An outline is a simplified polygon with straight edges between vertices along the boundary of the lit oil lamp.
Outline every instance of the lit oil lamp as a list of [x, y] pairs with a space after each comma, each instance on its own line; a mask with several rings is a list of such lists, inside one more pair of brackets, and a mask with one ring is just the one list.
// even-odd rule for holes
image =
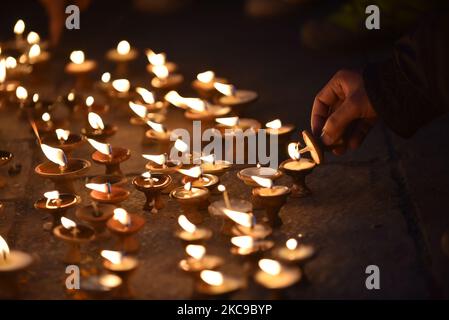
[[183, 242], [183, 244], [200, 244], [204, 242], [212, 237], [212, 232], [210, 229], [198, 227], [194, 224], [184, 215], [180, 215], [178, 218], [178, 223], [181, 228], [175, 232], [175, 236]]
[[141, 155], [149, 161], [146, 165], [146, 169], [152, 173], [163, 174], [172, 174], [176, 173], [178, 169], [182, 168], [182, 164], [180, 161], [168, 159], [166, 154], [154, 155], [146, 154]]
[[[10, 162], [13, 158], [14, 157], [12, 153], [7, 151], [0, 150], [0, 167], [4, 166], [5, 165]], [[4, 187], [7, 183], [7, 179], [3, 177], [0, 174], [0, 188]]]
[[216, 127], [220, 132], [225, 133], [229, 133], [236, 130], [240, 130], [244, 131], [248, 129], [253, 129], [255, 132], [261, 128], [261, 124], [257, 120], [248, 118], [242, 118], [235, 116], [231, 117], [217, 118], [215, 120], [217, 123]]
[[188, 169], [178, 169], [178, 172], [184, 175], [183, 180], [182, 178], [182, 183], [185, 184], [190, 182], [194, 188], [206, 188], [211, 191], [215, 189], [219, 183], [219, 178], [212, 174], [203, 174], [202, 170], [200, 166], [195, 166]]
[[123, 40], [118, 43], [116, 48], [109, 50], [106, 55], [107, 60], [114, 62], [116, 65], [116, 71], [117, 75], [123, 75], [127, 74], [128, 70], [128, 64], [133, 61], [137, 59], [138, 55], [138, 51], [130, 45], [130, 44], [127, 40]]
[[161, 191], [168, 186], [172, 182], [172, 178], [168, 175], [160, 174], [151, 174], [150, 172], [146, 172], [139, 176], [135, 177], [132, 183], [136, 189], [144, 193], [146, 200], [143, 209], [152, 213], [156, 213], [165, 206], [163, 201], [161, 197]]
[[27, 106], [31, 106], [30, 105], [28, 98], [28, 93], [27, 89], [22, 86], [18, 86], [15, 91], [15, 94], [18, 101], [20, 110], [22, 110], [26, 108]]
[[261, 259], [258, 263], [259, 269], [254, 276], [255, 281], [262, 286], [272, 291], [273, 299], [282, 298], [281, 294], [283, 290], [292, 286], [299, 282], [301, 280], [302, 276], [301, 270], [298, 268], [286, 266], [283, 265], [277, 261], [272, 259]]
[[50, 228], [53, 229], [60, 224], [61, 218], [65, 215], [68, 210], [77, 206], [81, 202], [81, 198], [79, 196], [72, 194], [60, 194], [57, 190], [44, 193], [44, 198], [37, 200], [34, 204], [34, 208], [45, 214], [49, 214], [52, 218], [52, 223]]
[[160, 152], [168, 152], [170, 148], [171, 141], [170, 136], [171, 138], [172, 131], [167, 129], [164, 125], [150, 120], [148, 120], [147, 125], [151, 128], [147, 130], [145, 135], [149, 142], [158, 145]]
[[33, 72], [37, 72], [41, 71], [43, 67], [50, 59], [50, 53], [46, 51], [42, 51], [40, 44], [32, 44], [28, 51], [28, 64], [32, 66], [33, 70]]
[[165, 65], [158, 65], [153, 68], [153, 72], [156, 76], [151, 80], [151, 85], [156, 89], [162, 92], [167, 92], [175, 89], [182, 83], [184, 79], [181, 74], [171, 73], [169, 71]]
[[204, 270], [200, 272], [200, 280], [196, 282], [195, 287], [196, 293], [203, 297], [212, 297], [215, 299], [228, 299], [230, 295], [242, 289], [247, 285], [244, 279], [230, 276], [224, 275], [220, 272], [211, 270]]
[[[231, 253], [244, 259], [250, 259], [245, 261], [252, 263], [258, 260], [264, 253], [272, 249], [274, 245], [274, 242], [270, 240], [254, 239], [253, 237], [246, 235], [242, 236], [236, 236], [231, 239], [232, 246]], [[250, 269], [252, 266], [250, 264]]]
[[92, 139], [87, 139], [88, 141], [96, 150], [91, 156], [93, 161], [98, 164], [106, 166], [105, 175], [113, 175], [124, 176], [120, 168], [120, 164], [130, 158], [131, 154], [130, 150], [125, 148], [117, 147], [111, 147], [110, 144], [105, 144]]
[[128, 199], [130, 192], [127, 190], [119, 186], [113, 186], [108, 183], [102, 184], [90, 183], [86, 183], [86, 187], [91, 190], [90, 197], [95, 201], [100, 203], [111, 204], [118, 204]]
[[111, 97], [121, 100], [129, 100], [131, 97], [131, 84], [129, 80], [127, 79], [121, 78], [123, 79], [117, 79], [112, 81], [112, 89], [109, 93]]
[[257, 182], [252, 179], [253, 176], [256, 176], [273, 180], [279, 179], [282, 175], [281, 171], [274, 169], [270, 167], [262, 167], [258, 163], [256, 167], [251, 167], [245, 168], [241, 170], [237, 173], [237, 177], [241, 180], [247, 185], [252, 187], [256, 187], [258, 186]]
[[117, 126], [107, 124], [105, 125], [101, 117], [97, 114], [93, 112], [89, 112], [88, 115], [89, 128], [84, 128], [81, 130], [82, 134], [86, 136], [87, 138], [94, 139], [99, 141], [104, 142], [116, 133], [118, 129]]
[[10, 250], [8, 245], [2, 236], [0, 236], [0, 297], [3, 299], [7, 299], [16, 298], [19, 294], [19, 290], [21, 286], [19, 277], [22, 272], [29, 268], [33, 261], [32, 256], [22, 251], [14, 250]]
[[223, 212], [228, 218], [234, 222], [234, 226], [232, 227], [231, 231], [234, 236], [250, 236], [254, 239], [259, 240], [264, 239], [272, 234], [272, 229], [265, 224], [257, 223], [254, 215], [250, 212], [242, 212], [225, 208], [224, 207]]
[[75, 88], [80, 89], [86, 88], [90, 86], [90, 81], [89, 77], [92, 72], [97, 68], [97, 63], [92, 60], [86, 60], [84, 52], [80, 50], [77, 50], [70, 53], [70, 61], [65, 67], [65, 72], [69, 75], [75, 77]]
[[167, 69], [169, 73], [175, 72], [177, 70], [177, 66], [174, 62], [166, 61], [166, 54], [162, 52], [160, 53], [156, 53], [152, 50], [148, 49], [147, 51], [146, 49], [146, 55], [149, 63], [146, 68], [149, 73], [153, 73], [154, 75], [154, 68], [158, 67], [159, 66], [165, 66]]
[[202, 72], [197, 74], [196, 79], [192, 83], [193, 89], [197, 92], [199, 96], [205, 99], [210, 99], [216, 94], [216, 90], [214, 86], [214, 82], [225, 83], [228, 81], [225, 79], [216, 77], [213, 71], [207, 70], [209, 71]]
[[114, 209], [116, 208], [114, 205], [101, 203], [92, 202], [92, 204], [78, 208], [76, 211], [77, 218], [88, 223], [95, 230], [95, 234], [97, 239], [106, 238], [106, 223], [114, 214]]
[[225, 173], [230, 169], [232, 165], [229, 161], [223, 160], [216, 160], [214, 153], [209, 155], [201, 157], [201, 169], [204, 174], [212, 174], [217, 176], [221, 176]]
[[130, 298], [134, 296], [133, 292], [130, 286], [130, 277], [139, 266], [139, 262], [136, 257], [128, 256], [124, 256], [121, 252], [108, 250], [102, 250], [100, 255], [104, 258], [103, 263], [103, 267], [108, 271], [120, 277], [122, 281], [122, 284], [119, 288], [117, 295], [121, 298]]
[[71, 157], [70, 156], [74, 150], [79, 148], [85, 142], [84, 138], [80, 135], [72, 133], [68, 130], [63, 130], [65, 129], [57, 128], [54, 133], [49, 133], [43, 136], [42, 143], [50, 146], [56, 148], [63, 150], [67, 157]]
[[190, 104], [188, 105], [189, 109], [185, 111], [184, 116], [189, 120], [193, 120], [202, 121], [202, 125], [206, 128], [213, 127], [215, 119], [226, 115], [230, 113], [231, 108], [218, 105], [213, 105], [209, 103], [204, 100], [199, 99], [198, 103]]
[[112, 90], [112, 83], [111, 81], [112, 77], [110, 72], [103, 72], [101, 76], [99, 81], [96, 82], [96, 86], [100, 89], [99, 90], [105, 93], [110, 93]]
[[203, 222], [203, 216], [201, 212], [200, 213], [200, 208], [203, 208], [208, 205], [209, 191], [207, 188], [192, 187], [192, 183], [188, 182], [183, 186], [176, 188], [170, 192], [170, 196], [176, 200], [181, 207], [184, 213], [189, 220], [196, 224], [199, 224]]
[[78, 178], [82, 177], [89, 169], [91, 165], [89, 161], [73, 158], [68, 159], [63, 151], [58, 148], [54, 148], [44, 144], [41, 144], [41, 149], [49, 161], [39, 164], [35, 168], [35, 173], [44, 178], [50, 179], [54, 183], [55, 187], [54, 189], [59, 191], [62, 193], [66, 193], [75, 194], [74, 190], [73, 181]]
[[[311, 191], [306, 184], [306, 176], [312, 172], [315, 167], [323, 162], [323, 155], [320, 148], [312, 136], [307, 132], [303, 130], [303, 138], [306, 144], [304, 148], [300, 149], [299, 143], [290, 143], [288, 146], [288, 152], [291, 159], [285, 161], [281, 163], [279, 168], [293, 179], [292, 192], [292, 197], [303, 197], [309, 195]], [[301, 157], [301, 154], [305, 153], [310, 152], [311, 159]]]
[[68, 246], [65, 256], [63, 258], [63, 262], [67, 264], [79, 264], [81, 261], [81, 252], [80, 247], [82, 244], [86, 244], [94, 240], [95, 236], [95, 233], [93, 229], [87, 226], [82, 225], [78, 225], [73, 221], [67, 218], [63, 217], [61, 219], [61, 225], [60, 225], [53, 229], [53, 234], [59, 239], [65, 242]]
[[3, 99], [7, 99], [12, 93], [14, 93], [19, 85], [18, 81], [7, 80], [6, 77], [7, 74], [6, 69], [6, 60], [2, 58], [1, 60], [0, 58], [0, 97], [3, 101]]
[[279, 212], [283, 205], [285, 204], [290, 193], [290, 189], [285, 186], [273, 186], [273, 182], [271, 179], [263, 178], [256, 176], [251, 177], [255, 182], [262, 187], [257, 187], [252, 190], [252, 195], [261, 205], [265, 209], [268, 222], [272, 227], [276, 227], [282, 224], [282, 221], [279, 216]]
[[234, 85], [230, 84], [226, 84], [218, 82], [215, 82], [214, 85], [215, 89], [223, 95], [219, 96], [216, 100], [218, 104], [232, 107], [234, 112], [239, 112], [243, 107], [248, 105], [257, 100], [258, 94], [254, 91], [248, 90], [236, 89]]
[[[150, 91], [144, 88], [140, 87], [136, 87], [135, 90], [137, 96], [134, 100], [134, 104], [135, 103], [142, 106], [146, 108], [146, 113], [153, 112], [160, 112], [165, 110], [168, 106], [168, 102], [166, 101], [157, 101], [154, 94]], [[145, 116], [141, 115], [136, 112], [140, 117], [145, 118]]]
[[139, 251], [140, 244], [137, 238], [135, 237], [138, 231], [142, 229], [145, 223], [145, 219], [138, 215], [129, 213], [125, 210], [121, 208], [114, 209], [114, 215], [107, 223], [107, 227], [110, 231], [112, 233], [118, 237], [118, 241], [116, 246], [118, 251], [129, 253], [133, 253]]
[[14, 48], [18, 50], [22, 50], [27, 45], [25, 40], [23, 36], [24, 30], [25, 32], [25, 26], [26, 28], [24, 21], [21, 19], [19, 19], [15, 24], [13, 30], [15, 35], [15, 39]]
[[73, 296], [75, 300], [108, 300], [116, 296], [118, 289], [122, 284], [122, 281], [120, 277], [116, 275], [107, 273], [109, 274], [91, 275], [86, 277], [82, 277], [80, 281], [80, 290], [73, 290]]
[[206, 255], [206, 249], [203, 245], [198, 245], [190, 244], [186, 246], [185, 250], [188, 255], [188, 257], [184, 259], [179, 262], [179, 268], [195, 277], [198, 277], [200, 272], [204, 270], [214, 270], [220, 267], [224, 262], [222, 258], [217, 256], [211, 255]]
[[303, 264], [314, 256], [316, 251], [313, 246], [301, 243], [299, 244], [297, 240], [293, 238], [291, 238], [286, 241], [285, 246], [278, 248], [274, 249], [274, 255], [281, 260], [287, 263], [292, 264]]

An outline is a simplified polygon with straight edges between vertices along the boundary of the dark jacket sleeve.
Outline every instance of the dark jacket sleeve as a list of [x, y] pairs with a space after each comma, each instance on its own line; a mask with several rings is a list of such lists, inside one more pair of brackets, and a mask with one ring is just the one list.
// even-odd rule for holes
[[380, 118], [395, 132], [403, 137], [410, 137], [421, 127], [435, 118], [449, 111], [449, 16], [445, 15], [432, 19], [398, 41], [392, 57], [386, 61], [368, 65], [364, 71], [363, 76], [367, 93], [372, 104]]

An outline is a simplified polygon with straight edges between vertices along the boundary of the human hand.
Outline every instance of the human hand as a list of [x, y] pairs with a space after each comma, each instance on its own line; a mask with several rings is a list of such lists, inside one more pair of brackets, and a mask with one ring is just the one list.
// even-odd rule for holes
[[359, 72], [348, 70], [339, 70], [326, 85], [317, 95], [314, 101], [311, 116], [311, 127], [314, 135], [321, 135], [322, 142], [336, 154], [340, 155], [346, 152], [347, 148], [355, 149], [359, 147], [370, 130], [377, 120], [377, 116], [366, 93], [362, 76]]

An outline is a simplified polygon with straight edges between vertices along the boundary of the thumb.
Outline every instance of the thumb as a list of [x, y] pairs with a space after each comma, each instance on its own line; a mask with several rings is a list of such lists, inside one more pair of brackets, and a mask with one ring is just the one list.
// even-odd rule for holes
[[329, 116], [323, 128], [322, 141], [323, 139], [324, 144], [329, 145], [333, 144], [342, 137], [346, 129], [350, 123], [359, 117], [358, 110], [354, 103], [353, 104], [350, 100], [346, 100]]

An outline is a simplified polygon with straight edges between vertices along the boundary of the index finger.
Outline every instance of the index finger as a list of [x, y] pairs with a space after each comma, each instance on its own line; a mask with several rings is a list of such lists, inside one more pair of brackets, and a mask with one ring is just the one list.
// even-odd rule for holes
[[339, 102], [340, 98], [337, 93], [335, 86], [338, 85], [333, 77], [323, 88], [317, 95], [314, 100], [311, 116], [311, 123], [312, 133], [316, 135], [320, 135], [327, 119], [331, 112], [333, 106]]

